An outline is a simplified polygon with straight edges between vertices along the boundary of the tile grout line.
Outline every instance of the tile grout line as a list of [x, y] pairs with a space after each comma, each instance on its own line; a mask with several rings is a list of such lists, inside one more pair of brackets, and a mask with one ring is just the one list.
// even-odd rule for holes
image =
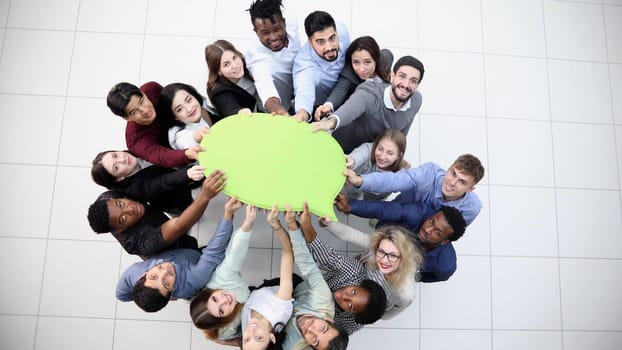
[[[484, 125], [486, 141], [486, 165], [488, 174], [487, 178], [490, 179], [490, 148], [489, 129], [488, 106], [487, 72], [486, 67], [487, 60], [485, 47], [484, 20], [484, 8], [481, 0], [479, 2], [481, 43], [482, 71], [483, 105]], [[490, 185], [489, 183], [487, 192], [488, 202], [488, 213], [488, 254], [490, 293], [489, 305], [490, 307], [490, 338], [489, 340], [490, 348], [494, 350], [494, 337], [493, 333], [494, 323], [494, 304], [493, 300], [494, 296], [493, 289], [493, 267], [492, 244], [492, 201], [491, 196]]]
[[555, 213], [555, 230], [557, 249], [557, 261], [559, 304], [560, 338], [561, 346], [561, 350], [565, 349], [564, 338], [563, 305], [562, 298], [562, 272], [560, 254], [559, 210], [557, 178], [555, 143], [553, 113], [551, 94], [551, 90], [550, 67], [549, 63], [555, 59], [551, 59], [549, 52], [547, 33], [546, 9], [544, 2], [541, 3], [542, 13], [542, 22], [544, 34], [545, 67], [547, 87], [547, 93], [549, 118], [551, 139], [552, 159], [554, 205]]

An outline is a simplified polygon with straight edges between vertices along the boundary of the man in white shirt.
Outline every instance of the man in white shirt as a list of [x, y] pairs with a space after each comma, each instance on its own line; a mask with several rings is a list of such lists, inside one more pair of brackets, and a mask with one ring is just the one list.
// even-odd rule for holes
[[286, 22], [281, 12], [282, 0], [255, 0], [248, 9], [253, 26], [253, 30], [256, 34], [259, 42], [247, 52], [245, 57], [247, 66], [255, 81], [255, 86], [267, 112], [285, 115], [289, 115], [288, 111], [293, 97], [293, 89], [292, 70], [294, 58], [301, 48], [301, 41], [299, 36], [298, 25], [296, 21]]

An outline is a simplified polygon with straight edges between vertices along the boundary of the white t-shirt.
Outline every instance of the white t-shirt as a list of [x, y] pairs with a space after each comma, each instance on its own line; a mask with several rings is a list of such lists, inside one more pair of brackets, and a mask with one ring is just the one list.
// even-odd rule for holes
[[[293, 299], [288, 300], [284, 300], [277, 298], [278, 286], [272, 286], [254, 290], [250, 295], [241, 312], [241, 317], [242, 333], [244, 333], [250, 319], [251, 310], [254, 310], [262, 315], [269, 320], [273, 327], [274, 332], [277, 333], [281, 331], [287, 323], [291, 316], [293, 311]], [[280, 327], [276, 327], [277, 323], [281, 323]]]

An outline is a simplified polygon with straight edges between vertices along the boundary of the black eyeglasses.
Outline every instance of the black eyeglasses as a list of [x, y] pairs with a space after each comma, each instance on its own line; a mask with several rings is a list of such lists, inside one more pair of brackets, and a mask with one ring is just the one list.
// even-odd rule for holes
[[401, 259], [401, 256], [392, 253], [388, 253], [381, 249], [376, 249], [375, 252], [376, 257], [380, 259], [382, 259], [385, 257], [387, 257], [390, 263], [391, 262], [396, 262]]

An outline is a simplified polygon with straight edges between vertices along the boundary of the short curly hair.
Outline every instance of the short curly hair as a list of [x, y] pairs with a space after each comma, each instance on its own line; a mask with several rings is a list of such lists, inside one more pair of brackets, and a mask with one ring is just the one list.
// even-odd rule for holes
[[112, 231], [112, 228], [109, 223], [109, 214], [107, 204], [108, 199], [115, 198], [122, 198], [126, 196], [123, 192], [117, 191], [105, 191], [99, 195], [95, 202], [90, 205], [88, 210], [87, 217], [90, 226], [95, 233], [107, 233]]
[[447, 206], [441, 206], [440, 210], [453, 230], [453, 233], [447, 238], [451, 241], [455, 241], [459, 239], [464, 233], [467, 225], [465, 220], [463, 216], [459, 210], [453, 207]]
[[170, 292], [166, 295], [162, 295], [158, 289], [153, 288], [145, 286], [146, 276], [147, 275], [143, 275], [136, 283], [132, 289], [132, 298], [137, 306], [138, 306], [143, 310], [147, 312], [156, 312], [160, 310], [165, 307], [168, 303], [170, 299]]
[[369, 300], [364, 310], [360, 313], [354, 314], [355, 321], [360, 324], [372, 324], [381, 318], [385, 311], [387, 306], [387, 300], [385, 290], [376, 282], [369, 279], [365, 279], [358, 285], [363, 289], [367, 290], [370, 294]]

